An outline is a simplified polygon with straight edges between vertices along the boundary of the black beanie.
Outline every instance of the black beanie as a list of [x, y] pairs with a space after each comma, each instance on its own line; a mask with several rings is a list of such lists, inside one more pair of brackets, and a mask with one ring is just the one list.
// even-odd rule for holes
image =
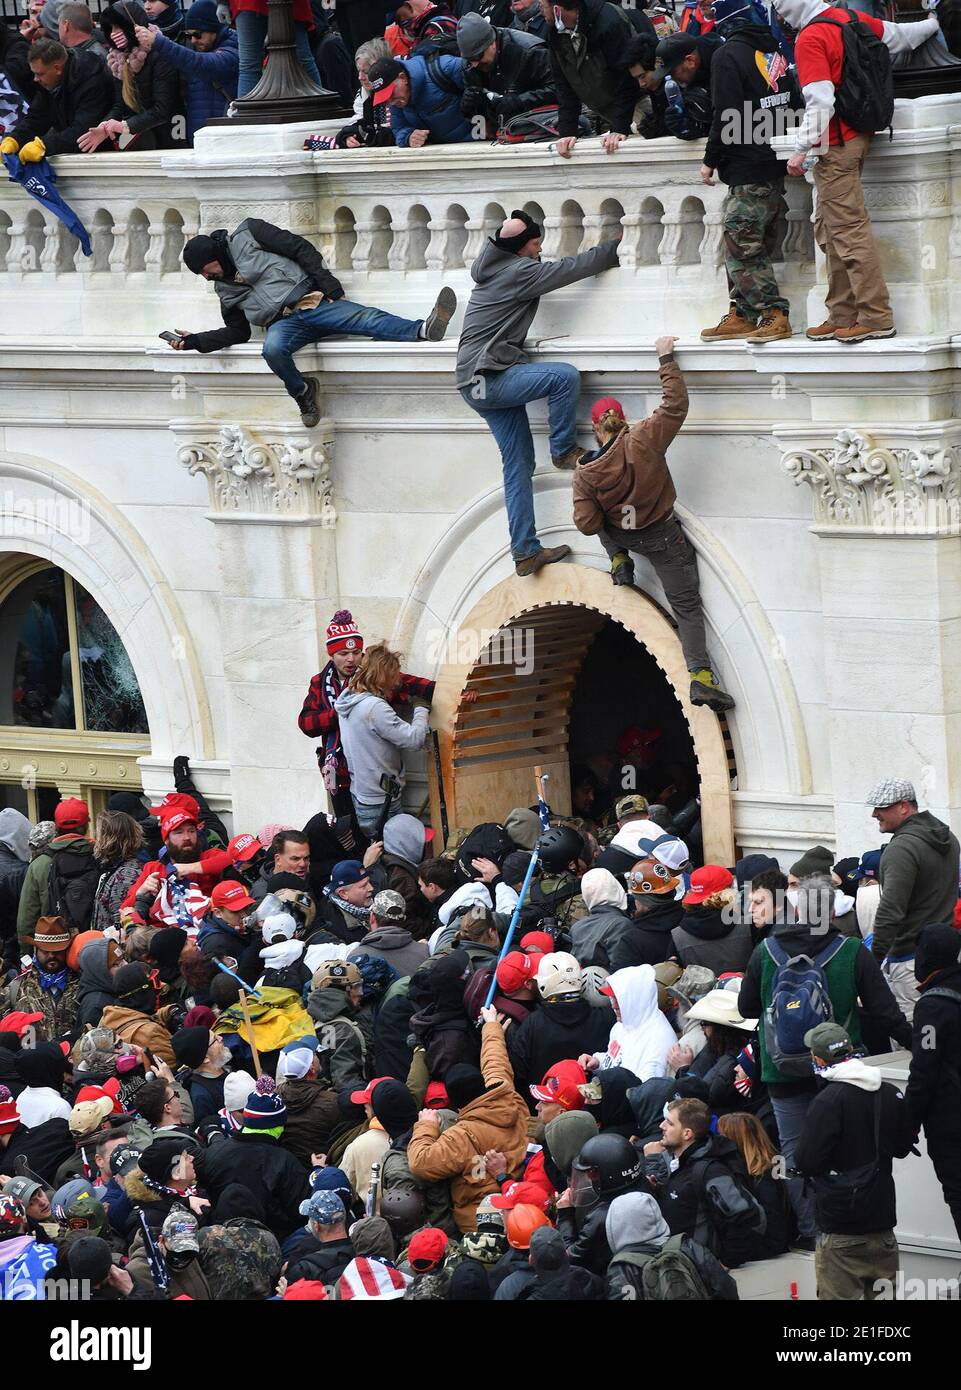
[[110, 796], [107, 805], [107, 810], [113, 812], [122, 812], [129, 815], [141, 824], [150, 818], [150, 812], [144, 805], [140, 797], [130, 792], [117, 792]]
[[182, 928], [166, 927], [156, 931], [152, 937], [148, 949], [148, 956], [160, 965], [166, 967], [176, 967], [188, 939], [187, 933]]
[[961, 954], [961, 936], [952, 924], [928, 924], [922, 928], [916, 943], [914, 967], [917, 981], [922, 983], [935, 973], [958, 965]]
[[263, 1203], [259, 1196], [246, 1186], [238, 1183], [228, 1183], [222, 1190], [211, 1212], [211, 1220], [220, 1225], [232, 1219], [240, 1218], [264, 1223], [266, 1219]]
[[182, 258], [186, 266], [195, 274], [199, 274], [205, 265], [211, 262], [220, 260], [220, 252], [212, 237], [205, 235], [197, 235], [188, 240], [183, 247]]
[[61, 1049], [56, 1044], [49, 1042], [41, 1042], [35, 1048], [22, 1049], [16, 1056], [15, 1067], [18, 1078], [28, 1087], [47, 1087], [60, 1092], [69, 1065]]
[[211, 1004], [220, 1011], [228, 1009], [238, 1002], [241, 986], [232, 976], [218, 971], [211, 980], [208, 992]]
[[139, 1167], [146, 1176], [161, 1184], [167, 1185], [177, 1161], [182, 1154], [190, 1150], [190, 1141], [185, 1137], [160, 1137], [154, 1139], [141, 1154], [139, 1161]]
[[452, 1107], [459, 1110], [484, 1093], [486, 1086], [482, 1072], [476, 1067], [466, 1064], [456, 1064], [448, 1070], [445, 1081], [449, 1101]]
[[518, 219], [525, 223], [525, 231], [506, 238], [499, 233], [492, 238], [493, 244], [501, 249], [515, 253], [519, 252], [528, 241], [542, 236], [542, 229], [531, 216], [522, 210], [513, 210], [510, 215], [511, 219]]
[[198, 1027], [182, 1028], [172, 1035], [171, 1043], [178, 1065], [196, 1069], [202, 1065], [210, 1044], [210, 1030], [205, 1027]]
[[142, 963], [138, 962], [121, 966], [116, 972], [113, 978], [113, 987], [115, 991], [117, 1003], [126, 1008], [152, 1013], [155, 1009], [156, 999], [146, 968]]
[[376, 1086], [371, 1097], [371, 1107], [376, 1118], [391, 1139], [400, 1137], [413, 1127], [417, 1119], [417, 1107], [411, 1094], [406, 1085], [398, 1080], [383, 1080]]
[[94, 1285], [99, 1285], [107, 1278], [112, 1264], [112, 1254], [110, 1246], [103, 1238], [92, 1236], [84, 1236], [69, 1248], [68, 1265], [71, 1276], [78, 1280], [87, 1280]]

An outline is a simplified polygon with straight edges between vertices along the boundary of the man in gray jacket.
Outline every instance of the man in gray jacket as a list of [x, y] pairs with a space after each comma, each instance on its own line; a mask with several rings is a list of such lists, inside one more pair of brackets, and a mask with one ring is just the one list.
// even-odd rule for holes
[[527, 361], [523, 345], [542, 295], [617, 265], [617, 240], [610, 241], [576, 256], [541, 264], [542, 229], [527, 213], [515, 210], [483, 248], [471, 268], [474, 287], [465, 315], [456, 364], [456, 384], [465, 402], [485, 419], [501, 453], [512, 556], [518, 576], [528, 576], [571, 553], [567, 545], [544, 549], [536, 536], [532, 481], [536, 456], [525, 404], [545, 397], [548, 401], [551, 455], [554, 467], [573, 470], [587, 452], [576, 444], [576, 411], [580, 386], [577, 368], [567, 363]]
[[880, 857], [881, 898], [874, 924], [872, 950], [902, 1011], [910, 1022], [919, 995], [914, 970], [916, 943], [923, 925], [952, 923], [959, 890], [959, 842], [948, 826], [927, 811], [919, 812], [913, 783], [889, 777], [872, 788], [867, 801], [882, 833], [891, 833], [892, 839]]
[[328, 270], [320, 253], [306, 239], [260, 219], [246, 218], [231, 235], [224, 229], [189, 239], [181, 254], [188, 269], [215, 284], [225, 327], [197, 334], [178, 329], [170, 340], [172, 348], [206, 353], [250, 340], [252, 325], [266, 328], [262, 356], [298, 405], [304, 426], [311, 429], [319, 423], [320, 411], [314, 382], [304, 378], [293, 363], [293, 354], [307, 344], [333, 336], [354, 335], [389, 341], [442, 340], [456, 307], [456, 297], [449, 287], [442, 288], [426, 320], [410, 320], [347, 300], [339, 280]]

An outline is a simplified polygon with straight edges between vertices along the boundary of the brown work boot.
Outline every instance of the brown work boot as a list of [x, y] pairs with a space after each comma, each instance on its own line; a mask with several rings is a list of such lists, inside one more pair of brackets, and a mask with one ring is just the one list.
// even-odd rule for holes
[[575, 444], [573, 447], [560, 456], [552, 457], [552, 465], [559, 470], [574, 470], [584, 459], [589, 454], [587, 450]]
[[732, 304], [728, 311], [715, 327], [703, 330], [700, 335], [702, 341], [719, 341], [741, 339], [747, 338], [755, 329], [755, 325], [750, 321], [741, 317]]
[[886, 328], [877, 328], [873, 329], [857, 323], [850, 327], [838, 329], [834, 335], [836, 341], [846, 343], [860, 343], [868, 340], [893, 338], [896, 334], [896, 330], [893, 326]]
[[792, 337], [793, 331], [788, 316], [784, 311], [777, 309], [772, 309], [764, 312], [759, 320], [757, 327], [747, 338], [747, 342], [754, 344], [760, 344]]
[[834, 339], [841, 326], [829, 319], [816, 326], [810, 327], [806, 330], [806, 337], [811, 340], [816, 341], [825, 341]]
[[521, 577], [527, 577], [535, 574], [546, 565], [559, 561], [568, 557], [571, 553], [570, 546], [562, 545], [551, 548], [542, 548], [530, 556], [515, 562], [515, 573]]

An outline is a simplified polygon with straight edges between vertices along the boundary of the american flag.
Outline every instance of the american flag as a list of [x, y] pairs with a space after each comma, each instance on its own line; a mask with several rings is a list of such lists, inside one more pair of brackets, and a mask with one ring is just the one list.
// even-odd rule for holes
[[779, 51], [768, 53], [756, 51], [756, 59], [759, 69], [772, 90], [777, 90], [779, 79], [785, 75], [788, 69], [788, 63], [783, 54]]

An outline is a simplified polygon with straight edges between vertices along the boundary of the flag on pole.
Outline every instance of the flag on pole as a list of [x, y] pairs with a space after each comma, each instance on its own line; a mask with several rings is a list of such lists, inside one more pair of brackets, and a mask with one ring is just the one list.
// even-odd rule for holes
[[84, 255], [90, 258], [92, 250], [88, 233], [76, 212], [65, 202], [56, 187], [56, 175], [48, 160], [44, 158], [36, 163], [23, 164], [18, 155], [6, 155], [2, 157], [10, 179], [21, 186], [32, 197], [58, 217], [72, 234], [77, 237]]

